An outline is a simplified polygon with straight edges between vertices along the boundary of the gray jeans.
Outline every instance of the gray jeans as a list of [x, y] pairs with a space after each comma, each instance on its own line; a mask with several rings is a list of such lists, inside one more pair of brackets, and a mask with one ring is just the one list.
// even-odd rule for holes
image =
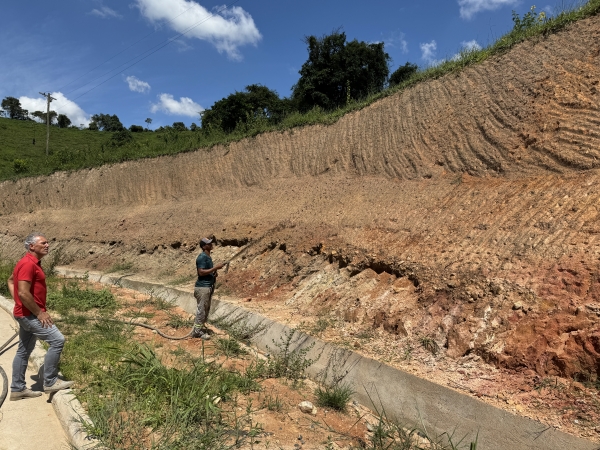
[[199, 332], [204, 325], [208, 317], [210, 309], [211, 303], [212, 294], [214, 290], [214, 287], [196, 287], [194, 290], [194, 296], [197, 302], [197, 308], [195, 321], [194, 326], [194, 332]]
[[55, 325], [47, 328], [44, 328], [39, 320], [33, 315], [23, 317], [17, 317], [15, 318], [19, 324], [19, 345], [13, 363], [11, 391], [16, 392], [23, 391], [26, 387], [25, 376], [29, 357], [35, 346], [37, 339], [46, 341], [49, 346], [44, 362], [44, 386], [52, 386], [57, 380], [59, 370], [58, 365], [61, 353], [65, 342], [65, 338]]

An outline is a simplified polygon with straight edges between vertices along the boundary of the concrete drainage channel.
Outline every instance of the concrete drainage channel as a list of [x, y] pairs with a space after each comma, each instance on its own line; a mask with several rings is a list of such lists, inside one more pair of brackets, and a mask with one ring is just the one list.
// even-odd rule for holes
[[[517, 416], [445, 387], [417, 377], [347, 350], [298, 332], [295, 337], [295, 348], [303, 348], [315, 344], [306, 357], [319, 359], [307, 371], [312, 379], [321, 380], [325, 377], [343, 377], [344, 381], [352, 385], [356, 392], [354, 399], [367, 407], [385, 411], [388, 418], [393, 418], [408, 425], [419, 424], [436, 433], [452, 432], [456, 438], [465, 436], [464, 443], [478, 439], [478, 450], [508, 449], [515, 450], [597, 450], [599, 445], [562, 432], [534, 420]], [[87, 277], [91, 280], [105, 284], [117, 285], [144, 293], [151, 293], [173, 302], [189, 313], [195, 314], [196, 302], [192, 293], [128, 276], [105, 275], [101, 273], [63, 268], [57, 268], [58, 273], [67, 277]], [[211, 312], [212, 317], [242, 318], [250, 326], [260, 326], [263, 330], [253, 338], [253, 344], [262, 351], [268, 351], [267, 346], [273, 347], [273, 340], [278, 341], [281, 336], [292, 331], [289, 327], [248, 310], [215, 298]], [[71, 419], [60, 419], [64, 426], [81, 420], [81, 410], [74, 407], [71, 400], [65, 414], [71, 414]], [[75, 430], [80, 435], [79, 442], [86, 442], [81, 430]]]

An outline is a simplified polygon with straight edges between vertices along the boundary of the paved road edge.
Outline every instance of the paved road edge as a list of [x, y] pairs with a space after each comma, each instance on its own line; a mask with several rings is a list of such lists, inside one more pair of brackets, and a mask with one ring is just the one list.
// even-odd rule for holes
[[[70, 444], [78, 450], [85, 450], [93, 447], [98, 448], [99, 442], [87, 433], [82, 423], [91, 423], [90, 419], [83, 407], [72, 391], [68, 390], [60, 391], [52, 395], [52, 404], [58, 419], [61, 424]], [[46, 352], [39, 341], [31, 355], [30, 360], [31, 367], [38, 371], [43, 365]], [[13, 302], [0, 295], [0, 307], [12, 316], [13, 306]]]

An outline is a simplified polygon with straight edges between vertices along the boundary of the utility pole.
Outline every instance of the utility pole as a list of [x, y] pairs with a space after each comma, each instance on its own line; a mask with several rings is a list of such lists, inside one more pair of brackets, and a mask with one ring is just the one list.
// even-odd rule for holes
[[50, 110], [50, 105], [51, 101], [56, 100], [55, 98], [51, 97], [51, 93], [43, 93], [41, 92], [39, 93], [47, 99], [47, 133], [46, 152], [46, 156], [48, 156], [49, 152], [49, 144], [50, 124], [50, 118], [49, 114]]

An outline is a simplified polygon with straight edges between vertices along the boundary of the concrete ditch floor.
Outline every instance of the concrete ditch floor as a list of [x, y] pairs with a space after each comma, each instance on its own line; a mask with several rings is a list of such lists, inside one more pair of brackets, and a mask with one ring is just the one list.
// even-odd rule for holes
[[[0, 410], [0, 450], [37, 450], [42, 448], [46, 450], [65, 450], [70, 448], [65, 434], [47, 394], [34, 398], [10, 402], [10, 384], [12, 373], [12, 362], [17, 349], [18, 337], [0, 354], [0, 365], [6, 373], [9, 381], [8, 394], [6, 399]], [[10, 314], [0, 308], [0, 345], [4, 344], [16, 332], [16, 325]], [[35, 391], [43, 391], [43, 381], [31, 367], [31, 362], [26, 375], [27, 386]]]

